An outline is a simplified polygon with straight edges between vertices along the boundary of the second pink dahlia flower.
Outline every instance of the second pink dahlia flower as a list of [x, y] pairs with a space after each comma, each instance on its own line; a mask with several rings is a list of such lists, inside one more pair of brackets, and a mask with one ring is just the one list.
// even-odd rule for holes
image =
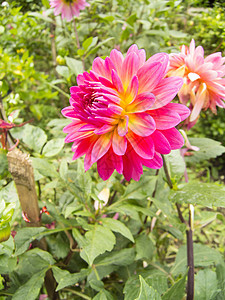
[[189, 47], [183, 45], [181, 48], [181, 52], [177, 54], [174, 53], [170, 54], [170, 64], [168, 76], [181, 76], [184, 80], [184, 84], [178, 94], [180, 101], [185, 105], [190, 99], [192, 111], [190, 117], [190, 122], [196, 122], [201, 110], [202, 109], [211, 109], [213, 113], [216, 113], [216, 106], [225, 108], [224, 99], [225, 101], [225, 64], [224, 66], [225, 57], [222, 57], [220, 52], [212, 54], [204, 58], [204, 51], [203, 47], [199, 46], [195, 49], [195, 41], [192, 40]]
[[104, 180], [108, 179], [114, 170], [123, 175], [128, 182], [131, 178], [138, 181], [143, 171], [143, 165], [155, 169], [161, 168], [163, 163], [161, 154], [168, 154], [173, 149], [177, 149], [183, 146], [183, 138], [175, 126], [189, 116], [189, 109], [184, 105], [171, 102], [183, 84], [183, 79], [176, 77], [164, 78], [166, 74], [169, 58], [167, 54], [163, 53], [156, 54], [146, 61], [146, 55], [144, 49], [138, 50], [137, 46], [133, 44], [129, 49], [124, 59], [122, 53], [114, 49], [106, 59], [96, 58], [93, 63], [92, 71], [78, 75], [77, 80], [78, 86], [71, 87], [70, 107], [63, 108], [62, 112], [65, 117], [70, 118], [72, 122], [64, 128], [64, 132], [68, 133], [65, 142], [73, 142], [72, 149], [74, 153], [73, 160], [85, 155], [84, 163], [86, 171], [96, 162], [100, 177]]
[[80, 11], [86, 9], [84, 8], [91, 5], [84, 0], [49, 0], [51, 8], [54, 8], [54, 12], [55, 16], [59, 15], [61, 13], [63, 20], [64, 18], [68, 21], [71, 21], [74, 16], [78, 17], [80, 13]]

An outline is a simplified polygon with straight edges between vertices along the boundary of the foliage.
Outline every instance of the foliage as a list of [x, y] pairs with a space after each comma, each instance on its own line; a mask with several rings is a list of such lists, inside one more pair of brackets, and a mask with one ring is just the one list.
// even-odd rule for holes
[[[18, 148], [30, 155], [33, 167], [39, 208], [46, 206], [50, 215], [42, 213], [41, 227], [28, 227], [21, 215], [21, 210], [15, 184], [8, 169], [7, 150], [0, 148], [0, 299], [37, 299], [39, 295], [48, 293], [46, 279], [50, 277], [55, 283], [55, 289], [61, 299], [114, 299], [137, 300], [148, 299], [179, 300], [185, 297], [187, 278], [187, 249], [185, 239], [186, 225], [178, 216], [176, 209], [179, 203], [184, 219], [188, 219], [188, 208], [191, 203], [195, 208], [194, 231], [195, 299], [225, 299], [225, 273], [224, 256], [225, 250], [224, 185], [221, 179], [215, 182], [207, 174], [209, 166], [219, 173], [219, 167], [215, 162], [225, 149], [221, 143], [224, 132], [223, 112], [219, 109], [218, 116], [213, 117], [208, 112], [204, 113], [190, 134], [190, 141], [193, 146], [199, 147], [199, 151], [188, 150], [183, 157], [178, 149], [165, 157], [173, 188], [170, 190], [164, 170], [157, 171], [146, 168], [139, 182], [124, 182], [121, 175], [114, 173], [106, 183], [99, 178], [95, 165], [85, 173], [82, 158], [72, 162], [71, 145], [64, 145], [65, 135], [62, 130], [68, 123], [60, 114], [61, 109], [68, 105], [69, 87], [76, 84], [76, 77], [84, 68], [88, 71], [95, 56], [107, 57], [113, 47], [125, 52], [133, 42], [146, 49], [148, 57], [157, 52], [171, 52], [186, 40], [190, 40], [194, 36], [198, 44], [202, 42], [207, 51], [213, 52], [220, 42], [223, 52], [224, 14], [221, 8], [199, 12], [193, 17], [186, 14], [186, 2], [158, 0], [151, 1], [117, 0], [108, 1], [90, 0], [91, 7], [84, 10], [76, 21], [80, 47], [77, 43], [73, 22], [67, 24], [58, 17], [54, 17], [47, 1], [25, 1], [8, 1], [9, 5], [0, 8], [0, 99], [8, 122], [20, 123], [32, 119], [32, 123], [10, 130], [11, 137], [20, 141]], [[185, 184], [184, 175], [186, 166], [190, 182]], [[183, 15], [187, 16], [187, 27], [181, 24]], [[196, 5], [196, 1], [190, 1], [189, 5]]]

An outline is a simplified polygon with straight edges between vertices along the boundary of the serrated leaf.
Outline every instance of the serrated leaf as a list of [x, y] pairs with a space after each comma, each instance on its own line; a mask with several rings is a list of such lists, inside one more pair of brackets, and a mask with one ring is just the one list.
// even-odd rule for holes
[[41, 288], [43, 284], [46, 271], [48, 270], [46, 269], [44, 269], [35, 274], [23, 285], [19, 287], [19, 288], [14, 295], [13, 294], [12, 300], [33, 300], [37, 299], [38, 296]]
[[185, 157], [185, 161], [189, 163], [195, 164], [201, 161], [209, 160], [210, 158], [214, 158], [218, 156], [219, 156], [225, 152], [225, 147], [221, 145], [221, 143], [217, 141], [207, 138], [189, 138], [191, 145], [196, 146], [199, 148], [199, 151], [194, 151], [192, 156]]
[[217, 283], [216, 272], [213, 271], [209, 269], [203, 269], [205, 270], [200, 270], [195, 277], [195, 300], [211, 300], [212, 295], [217, 291]]
[[126, 227], [123, 223], [118, 220], [109, 218], [104, 218], [100, 220], [103, 225], [103, 226], [107, 227], [113, 231], [119, 233], [133, 242], [134, 242], [134, 239], [128, 227]]
[[182, 299], [185, 293], [186, 280], [187, 274], [185, 274], [182, 278], [177, 281], [167, 292], [163, 295], [162, 300], [169, 300]]
[[96, 266], [100, 266], [113, 265], [123, 266], [130, 265], [134, 260], [135, 256], [135, 252], [134, 248], [129, 248], [127, 249], [123, 249], [119, 251], [116, 251], [112, 252], [106, 256], [97, 258], [95, 264]]
[[56, 291], [58, 291], [64, 288], [65, 287], [76, 284], [77, 282], [82, 280], [86, 278], [90, 272], [90, 270], [86, 269], [80, 269], [82, 270], [78, 273], [73, 273], [73, 274], [66, 270], [63, 270], [58, 267], [55, 266], [52, 268], [53, 274], [58, 284]]
[[[207, 247], [209, 246], [194, 243], [194, 263], [195, 267], [206, 267], [214, 264], [215, 263], [220, 263], [222, 260], [221, 254], [217, 251], [214, 249]], [[187, 252], [186, 245], [184, 245], [179, 248], [176, 258], [175, 263], [171, 270], [172, 275], [184, 274], [187, 268]]]
[[151, 240], [146, 234], [141, 234], [143, 235], [139, 235], [136, 239], [136, 252], [137, 254], [135, 259], [137, 260], [140, 259], [144, 259], [151, 260], [153, 256], [155, 248], [152, 241]]
[[150, 300], [148, 299], [160, 300], [161, 298], [157, 291], [152, 288], [152, 287], [148, 285], [142, 276], [140, 274], [139, 278], [140, 282], [140, 289], [139, 294], [137, 298], [134, 299], [137, 300]]
[[92, 265], [95, 258], [101, 254], [102, 254], [107, 251], [111, 251], [116, 241], [115, 237], [111, 230], [105, 227], [98, 225], [94, 225], [92, 230], [89, 230], [85, 235], [85, 244], [80, 254], [83, 259], [90, 265]]
[[42, 154], [46, 156], [47, 157], [51, 157], [56, 155], [63, 149], [64, 145], [64, 139], [60, 138], [55, 138], [46, 143], [46, 144], [43, 149]]
[[28, 124], [23, 127], [23, 132], [22, 139], [24, 143], [28, 145], [28, 147], [32, 149], [38, 153], [40, 153], [41, 150], [43, 146], [46, 142], [47, 140], [47, 136], [44, 131], [41, 128], [30, 125]]
[[174, 202], [183, 203], [197, 204], [211, 208], [213, 207], [211, 206], [221, 207], [225, 207], [225, 187], [223, 186], [219, 186], [214, 183], [204, 183], [197, 181], [199, 182], [190, 182], [179, 186], [179, 190], [175, 191], [171, 191], [170, 195], [170, 199], [174, 201]]

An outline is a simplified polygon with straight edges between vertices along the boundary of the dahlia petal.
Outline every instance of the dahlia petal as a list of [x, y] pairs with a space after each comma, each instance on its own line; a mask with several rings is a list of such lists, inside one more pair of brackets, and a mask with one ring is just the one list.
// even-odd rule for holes
[[91, 160], [93, 163], [100, 159], [103, 155], [107, 152], [111, 145], [111, 141], [112, 133], [108, 133], [110, 134], [106, 134], [99, 137], [95, 143], [92, 150], [91, 156]]
[[124, 58], [121, 52], [115, 49], [113, 49], [110, 54], [110, 58], [114, 65], [116, 69], [115, 68], [116, 72], [120, 75], [119, 76], [121, 75], [122, 66], [124, 59]]
[[141, 92], [142, 93], [147, 91], [150, 92], [156, 87], [162, 78], [163, 76], [163, 66], [162, 64], [158, 62], [148, 63], [147, 62], [138, 70], [137, 74], [139, 83], [139, 92]]
[[113, 130], [114, 128], [114, 126], [108, 124], [104, 124], [103, 126], [94, 130], [94, 133], [98, 135], [104, 134], [109, 132]]
[[135, 113], [133, 114], [129, 114], [129, 122], [128, 126], [130, 130], [131, 130], [136, 134], [140, 136], [148, 136], [152, 134], [155, 130], [156, 129], [156, 125], [154, 120], [149, 114], [145, 113]]
[[154, 169], [160, 169], [163, 165], [163, 160], [160, 154], [156, 152], [155, 153], [153, 158], [148, 160], [146, 159], [142, 159], [142, 162], [144, 166]]
[[103, 77], [105, 76], [105, 62], [102, 58], [98, 57], [94, 59], [92, 67], [92, 70], [99, 75]]
[[132, 79], [129, 84], [125, 94], [125, 103], [128, 104], [130, 103], [135, 99], [138, 92], [139, 82], [138, 84], [138, 79], [136, 75], [135, 74], [132, 78]]
[[117, 131], [118, 130], [114, 130], [114, 132], [112, 142], [112, 147], [115, 154], [120, 155], [124, 155], [125, 151], [126, 153], [127, 145], [127, 138], [124, 136], [120, 136]]
[[125, 89], [128, 87], [129, 83], [134, 75], [137, 73], [139, 65], [139, 60], [137, 54], [133, 52], [130, 52], [125, 58], [123, 62], [121, 74], [121, 79], [123, 83], [123, 85]]
[[146, 60], [146, 53], [144, 49], [140, 49], [140, 51], [135, 43], [134, 45], [133, 45], [128, 49], [127, 54], [128, 56], [128, 54], [133, 52], [136, 53], [139, 58], [139, 68], [142, 67]]
[[190, 114], [190, 111], [188, 107], [184, 105], [176, 103], [170, 103], [165, 106], [166, 108], [172, 110], [170, 111], [174, 111], [179, 114], [179, 115], [181, 119], [181, 121], [185, 120]]
[[71, 159], [75, 160], [79, 158], [88, 152], [88, 150], [90, 146], [90, 140], [88, 139], [86, 139], [77, 144], [73, 147], [72, 148], [72, 149], [74, 153], [73, 158]]
[[165, 78], [161, 80], [161, 82], [157, 86], [152, 92], [156, 97], [155, 103], [153, 104], [152, 109], [156, 109], [164, 106], [170, 102], [171, 102], [178, 92], [182, 86], [183, 84], [183, 79], [178, 77], [168, 77], [170, 78]]
[[133, 102], [126, 107], [126, 111], [129, 112], [145, 112], [145, 111], [150, 109], [155, 101], [155, 97], [152, 93], [148, 92], [145, 92], [138, 95], [137, 96]]
[[134, 150], [140, 157], [147, 159], [152, 159], [154, 155], [155, 149], [153, 141], [151, 137], [152, 136], [145, 137], [139, 136], [132, 132], [129, 132], [126, 136]]
[[140, 179], [141, 174], [143, 174], [143, 171], [141, 159], [132, 148], [130, 144], [128, 144], [128, 147], [126, 152], [125, 155], [122, 156], [123, 160], [123, 174], [126, 180], [128, 181], [132, 180], [130, 179], [132, 178], [137, 181]]
[[111, 149], [109, 149], [109, 151], [101, 158], [97, 161], [97, 169], [100, 176], [103, 180], [107, 180], [112, 174], [115, 168], [117, 171], [117, 172], [121, 174], [123, 169], [123, 165], [122, 158], [119, 156], [115, 155]]
[[150, 115], [152, 116], [154, 120], [156, 125], [156, 129], [163, 130], [171, 128], [175, 126], [181, 122], [181, 119], [178, 113], [173, 111], [172, 111], [165, 106], [158, 109], [149, 111]]
[[72, 131], [77, 131], [81, 127], [86, 124], [77, 119], [74, 119], [71, 123], [67, 125], [63, 128], [63, 132], [66, 133], [70, 133]]
[[79, 141], [88, 137], [89, 137], [93, 136], [93, 132], [92, 131], [88, 132], [79, 132], [75, 131], [75, 132], [70, 133], [66, 136], [65, 141], [65, 143], [71, 143], [69, 142]]
[[169, 154], [171, 151], [171, 147], [168, 141], [164, 135], [160, 131], [156, 130], [155, 130], [151, 137], [154, 143], [155, 149], [155, 151], [159, 152], [161, 154]]
[[110, 80], [109, 80], [104, 77], [99, 76], [99, 81], [105, 86], [110, 88], [114, 88], [114, 84], [112, 84]]
[[115, 70], [116, 69], [113, 63], [109, 57], [106, 57], [105, 62], [105, 69], [106, 73], [105, 75], [110, 81], [111, 79], [112, 70]]
[[162, 63], [162, 77], [164, 77], [166, 73], [167, 69], [169, 65], [169, 55], [165, 53], [158, 53], [154, 55], [149, 58], [146, 63], [149, 63], [158, 62]]
[[171, 147], [171, 150], [179, 149], [184, 145], [184, 141], [183, 137], [179, 131], [175, 128], [171, 128], [167, 130], [162, 130], [161, 133], [165, 136], [169, 143]]
[[121, 118], [118, 124], [117, 131], [118, 129], [118, 133], [121, 137], [122, 136], [126, 135], [128, 131], [128, 126], [129, 118], [126, 114], [124, 117], [125, 118]]
[[111, 76], [112, 78], [112, 82], [114, 86], [117, 90], [119, 93], [123, 93], [124, 91], [122, 82], [116, 71], [113, 68]]

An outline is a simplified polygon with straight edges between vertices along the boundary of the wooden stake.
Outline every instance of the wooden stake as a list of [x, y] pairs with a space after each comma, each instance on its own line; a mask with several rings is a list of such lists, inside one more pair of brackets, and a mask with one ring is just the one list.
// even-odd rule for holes
[[40, 226], [40, 210], [38, 204], [37, 194], [35, 188], [35, 184], [32, 165], [27, 154], [23, 153], [17, 148], [12, 151], [8, 152], [7, 157], [8, 158], [9, 170], [14, 180], [19, 198], [20, 203], [24, 214], [30, 220], [29, 226]]

